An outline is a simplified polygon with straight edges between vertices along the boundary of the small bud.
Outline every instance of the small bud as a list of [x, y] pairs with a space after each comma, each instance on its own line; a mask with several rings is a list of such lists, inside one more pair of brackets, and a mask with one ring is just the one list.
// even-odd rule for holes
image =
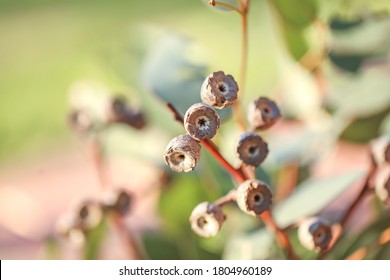
[[249, 104], [248, 109], [247, 115], [248, 121], [253, 129], [258, 129], [262, 130], [271, 127], [281, 116], [280, 111], [276, 103], [264, 97], [261, 97], [254, 101]]
[[298, 231], [298, 237], [302, 245], [306, 248], [310, 250], [318, 251], [322, 251], [327, 249], [332, 239], [332, 230], [330, 224], [324, 219], [320, 217], [311, 217], [313, 218], [308, 218], [303, 221], [299, 226]]
[[189, 172], [193, 170], [196, 166], [200, 158], [200, 144], [194, 139], [190, 135], [185, 134], [176, 137], [170, 141], [165, 151], [165, 161], [168, 166], [174, 171], [179, 172]]
[[377, 170], [375, 174], [375, 191], [379, 199], [383, 202], [387, 204], [390, 204], [390, 165], [386, 164], [381, 166], [377, 169]]
[[122, 189], [118, 189], [114, 191], [113, 191], [109, 194], [107, 196], [105, 200], [105, 207], [110, 210], [115, 212], [122, 216], [126, 215], [130, 211], [132, 202], [132, 197], [126, 190]]
[[92, 130], [94, 125], [93, 121], [89, 113], [84, 110], [78, 109], [80, 110], [73, 110], [69, 115], [68, 120], [70, 127], [80, 134], [85, 134]]
[[266, 210], [270, 209], [272, 202], [272, 194], [269, 187], [265, 183], [258, 180], [253, 179], [253, 180], [249, 179], [244, 182], [238, 187], [237, 192], [237, 203], [240, 209], [244, 212], [250, 215], [254, 216], [259, 215]]
[[390, 135], [386, 135], [372, 141], [371, 144], [371, 150], [373, 158], [378, 166], [386, 162], [390, 164]]
[[234, 78], [230, 75], [225, 75], [223, 71], [217, 71], [219, 72], [214, 72], [207, 77], [203, 83], [201, 89], [201, 96], [202, 102], [211, 106], [218, 109], [222, 109], [234, 103], [237, 99], [238, 86]]
[[216, 235], [220, 230], [222, 225], [226, 218], [221, 208], [217, 205], [207, 202], [203, 202], [196, 206], [192, 212], [190, 219], [192, 230], [200, 236], [205, 237], [212, 237]]
[[82, 204], [77, 212], [76, 221], [76, 227], [78, 227], [84, 230], [88, 230], [93, 228], [97, 226], [102, 220], [103, 214], [103, 210], [101, 204], [97, 202], [93, 201], [87, 201], [83, 203]]
[[265, 159], [268, 154], [268, 144], [262, 139], [263, 138], [256, 133], [249, 131], [241, 135], [237, 145], [237, 152], [238, 156], [242, 161], [244, 163], [256, 167], [260, 165]]
[[187, 132], [190, 136], [197, 140], [210, 139], [214, 137], [217, 131], [220, 126], [220, 119], [216, 111], [210, 106], [202, 103], [198, 103], [191, 106], [187, 111], [184, 117], [184, 125]]
[[134, 111], [128, 107], [125, 97], [115, 97], [110, 101], [108, 111], [108, 121], [115, 123], [123, 123], [133, 127], [137, 129], [141, 129], [146, 125], [145, 119], [143, 113], [138, 111]]

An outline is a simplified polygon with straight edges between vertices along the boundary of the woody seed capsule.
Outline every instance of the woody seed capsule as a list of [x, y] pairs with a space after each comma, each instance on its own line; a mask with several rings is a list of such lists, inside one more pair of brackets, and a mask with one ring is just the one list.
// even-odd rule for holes
[[214, 72], [207, 77], [203, 83], [201, 89], [201, 96], [202, 102], [211, 106], [218, 109], [222, 109], [234, 103], [237, 99], [238, 86], [234, 78], [230, 75], [225, 75], [223, 71], [217, 71], [219, 72]]
[[298, 231], [298, 236], [299, 240], [304, 247], [310, 250], [318, 251], [322, 251], [327, 249], [332, 239], [332, 231], [329, 222], [324, 219], [320, 217], [311, 217], [313, 218], [308, 218], [303, 221], [299, 226]]
[[375, 174], [375, 190], [376, 194], [381, 201], [387, 204], [390, 204], [390, 165], [386, 164], [381, 166], [377, 169], [377, 170]]
[[205, 237], [212, 237], [216, 235], [220, 230], [224, 221], [225, 221], [226, 217], [223, 212], [221, 208], [217, 205], [207, 202], [203, 202], [196, 206], [192, 212], [190, 219], [192, 230], [200, 236]]
[[240, 209], [244, 212], [250, 215], [255, 216], [259, 215], [266, 210], [270, 209], [272, 202], [272, 194], [268, 186], [264, 182], [254, 179], [249, 179], [244, 182], [238, 187], [237, 192], [237, 203]]
[[125, 97], [115, 97], [110, 101], [108, 111], [108, 121], [115, 123], [123, 123], [133, 127], [137, 129], [142, 129], [146, 124], [146, 122], [143, 113], [139, 111], [135, 111], [128, 107]]
[[165, 154], [165, 161], [168, 166], [174, 171], [179, 172], [189, 172], [193, 170], [197, 164], [200, 158], [200, 144], [194, 139], [190, 135], [185, 134], [176, 137], [170, 141], [166, 149]]
[[75, 222], [75, 226], [83, 230], [87, 230], [91, 229], [95, 227], [101, 222], [103, 215], [103, 210], [101, 204], [95, 201], [87, 201], [83, 203], [82, 204], [78, 211]]
[[258, 129], [262, 130], [270, 127], [282, 116], [279, 109], [275, 102], [265, 97], [261, 97], [256, 100], [250, 103], [248, 107], [247, 115], [248, 121], [253, 129], [257, 130]]
[[217, 131], [220, 126], [220, 119], [215, 109], [208, 105], [202, 103], [198, 103], [193, 105], [189, 108], [185, 114], [184, 119], [184, 126], [188, 134], [192, 137], [197, 140], [210, 139], [214, 137]]
[[371, 144], [371, 150], [373, 158], [378, 166], [386, 162], [390, 164], [390, 135], [386, 135], [372, 141]]
[[123, 189], [117, 189], [109, 194], [105, 200], [105, 207], [123, 216], [127, 214], [130, 210], [131, 209], [132, 197], [130, 193]]
[[262, 139], [263, 138], [256, 133], [249, 131], [241, 135], [237, 145], [237, 152], [238, 156], [242, 161], [244, 163], [256, 167], [260, 165], [265, 159], [268, 154], [268, 144]]

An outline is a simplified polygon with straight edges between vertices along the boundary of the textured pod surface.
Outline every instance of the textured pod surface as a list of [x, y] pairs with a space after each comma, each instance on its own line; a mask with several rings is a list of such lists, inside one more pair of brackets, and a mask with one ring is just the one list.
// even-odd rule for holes
[[145, 118], [143, 113], [139, 111], [135, 111], [128, 107], [127, 102], [125, 97], [114, 97], [109, 103], [107, 112], [108, 116], [108, 122], [113, 123], [123, 123], [133, 127], [137, 129], [142, 129], [146, 124]]
[[310, 250], [321, 251], [327, 249], [332, 239], [332, 231], [329, 222], [324, 219], [320, 217], [313, 217], [304, 220], [299, 226], [298, 231], [298, 236], [299, 240], [304, 247]]
[[106, 198], [105, 199], [105, 207], [110, 210], [115, 212], [123, 216], [129, 213], [131, 209], [132, 199], [132, 198], [131, 194], [127, 191], [123, 189], [117, 189], [108, 194]]
[[255, 179], [247, 180], [240, 185], [237, 190], [237, 203], [240, 209], [246, 213], [255, 216], [259, 215], [265, 211], [270, 209], [272, 202], [272, 194], [270, 188], [263, 182]]
[[373, 158], [377, 165], [380, 165], [386, 162], [390, 163], [390, 135], [386, 135], [372, 141], [371, 144], [371, 149]]
[[196, 166], [200, 158], [200, 144], [194, 139], [190, 136], [186, 134], [175, 137], [169, 143], [165, 151], [165, 161], [168, 166], [174, 171], [179, 172], [189, 172], [193, 170]]
[[381, 201], [387, 204], [390, 204], [390, 164], [385, 164], [387, 165], [383, 165], [377, 169], [375, 176], [375, 190], [376, 194]]
[[217, 71], [219, 72], [214, 72], [207, 77], [203, 83], [201, 89], [201, 98], [203, 103], [207, 104], [216, 108], [221, 109], [226, 107], [234, 103], [237, 99], [238, 87], [237, 83], [231, 75], [227, 75], [222, 71]]
[[237, 144], [237, 152], [238, 156], [243, 163], [256, 167], [260, 165], [264, 161], [267, 156], [269, 151], [268, 148], [268, 144], [262, 139], [263, 138], [256, 133], [249, 131], [242, 134]]
[[265, 97], [261, 97], [256, 100], [250, 103], [248, 107], [247, 115], [248, 121], [253, 129], [266, 129], [272, 126], [281, 116], [280, 110], [279, 109], [275, 102]]
[[184, 126], [188, 134], [195, 139], [200, 140], [213, 138], [216, 134], [218, 129], [220, 126], [220, 119], [215, 109], [208, 105], [202, 103], [198, 103], [191, 106], [187, 111], [184, 117]]
[[190, 220], [191, 226], [193, 231], [200, 236], [205, 237], [212, 237], [216, 235], [220, 230], [224, 221], [225, 221], [226, 217], [221, 208], [214, 204], [207, 202], [203, 202], [196, 206], [193, 210], [189, 220]]

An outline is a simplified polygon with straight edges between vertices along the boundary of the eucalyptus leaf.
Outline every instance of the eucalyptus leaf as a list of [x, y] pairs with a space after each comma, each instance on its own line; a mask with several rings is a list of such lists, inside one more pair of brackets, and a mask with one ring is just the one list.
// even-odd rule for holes
[[229, 239], [223, 254], [223, 259], [238, 260], [243, 260], [264, 259], [268, 258], [270, 253], [270, 249], [273, 243], [274, 239], [273, 235], [266, 229], [262, 227], [262, 229], [240, 235], [235, 236]]
[[106, 219], [102, 219], [104, 220], [96, 227], [91, 230], [86, 236], [85, 252], [83, 253], [85, 254], [84, 259], [89, 260], [94, 260], [99, 259], [99, 251], [101, 247], [103, 240], [106, 235], [108, 228], [108, 224]]
[[330, 203], [338, 196], [365, 175], [365, 172], [361, 171], [354, 171], [326, 178], [316, 179], [310, 179], [300, 184], [294, 193], [285, 200], [278, 204], [274, 209], [274, 217], [279, 226], [284, 227], [289, 225], [304, 217], [313, 215], [321, 210]]
[[380, 126], [380, 130], [381, 134], [390, 134], [390, 114], [388, 114], [383, 120]]
[[282, 27], [283, 36], [288, 50], [295, 60], [299, 61], [307, 52], [309, 50], [309, 46], [304, 33], [304, 29], [298, 29], [288, 24], [284, 24]]
[[318, 9], [318, 5], [317, 0], [274, 0], [272, 2], [277, 10], [280, 14], [285, 22], [290, 25], [296, 28], [302, 28], [306, 27], [317, 17]]

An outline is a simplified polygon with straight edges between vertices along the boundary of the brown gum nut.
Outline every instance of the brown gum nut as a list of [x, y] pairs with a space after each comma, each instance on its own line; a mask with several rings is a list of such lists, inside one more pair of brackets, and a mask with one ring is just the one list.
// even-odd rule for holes
[[268, 154], [268, 144], [262, 139], [263, 138], [256, 133], [249, 131], [241, 135], [237, 145], [237, 152], [238, 156], [243, 163], [256, 167], [260, 165], [264, 161]]
[[69, 125], [76, 131], [80, 133], [85, 133], [92, 129], [93, 125], [93, 121], [89, 113], [88, 114], [85, 110], [79, 109], [80, 110], [75, 110], [70, 113], [69, 116]]
[[375, 190], [376, 194], [381, 201], [387, 204], [390, 204], [390, 164], [384, 164], [378, 168], [375, 174]]
[[179, 172], [189, 172], [193, 170], [196, 166], [200, 158], [200, 144], [194, 139], [190, 136], [186, 134], [175, 137], [175, 138], [170, 141], [166, 148], [165, 155], [165, 161], [168, 166], [174, 171]]
[[187, 132], [190, 136], [197, 140], [211, 139], [216, 135], [217, 131], [220, 126], [220, 119], [215, 109], [208, 105], [202, 103], [198, 103], [191, 106], [187, 111], [184, 117], [184, 125]]
[[124, 123], [137, 129], [142, 129], [146, 124], [145, 118], [143, 113], [138, 111], [134, 111], [128, 107], [125, 97], [115, 97], [110, 101], [108, 111], [108, 121], [116, 123]]
[[302, 245], [309, 250], [320, 251], [327, 249], [332, 239], [332, 230], [329, 222], [324, 219], [320, 217], [311, 217], [313, 218], [308, 218], [303, 221], [299, 226], [298, 231], [298, 237]]
[[192, 212], [189, 221], [190, 219], [191, 226], [193, 231], [200, 236], [208, 238], [217, 235], [220, 230], [222, 225], [226, 218], [221, 208], [214, 204], [207, 202], [203, 202], [196, 206]]
[[377, 165], [380, 165], [386, 162], [390, 164], [390, 137], [389, 135], [385, 135], [372, 141], [371, 144], [371, 149], [373, 158]]
[[105, 205], [110, 209], [123, 216], [127, 214], [131, 210], [132, 198], [131, 194], [129, 194], [126, 190], [122, 189], [117, 189], [108, 194], [105, 200]]
[[78, 211], [77, 216], [77, 220], [76, 225], [82, 229], [86, 230], [91, 229], [95, 227], [102, 221], [103, 213], [102, 205], [99, 203], [95, 201], [86, 201], [81, 204], [81, 205]]
[[279, 109], [275, 102], [265, 97], [261, 97], [256, 100], [250, 103], [248, 107], [247, 115], [248, 121], [253, 129], [257, 130], [258, 129], [263, 130], [261, 129], [266, 129], [272, 126], [281, 116], [280, 110]]
[[270, 209], [272, 202], [272, 194], [268, 186], [264, 182], [257, 180], [253, 179], [249, 179], [244, 182], [238, 187], [237, 192], [237, 203], [240, 209], [244, 212], [250, 215], [255, 216], [262, 214], [265, 211]]
[[223, 71], [217, 71], [219, 72], [214, 72], [207, 77], [203, 83], [201, 89], [201, 96], [202, 102], [214, 107], [218, 109], [222, 109], [233, 104], [237, 99], [238, 87], [237, 83], [231, 75], [225, 75]]

